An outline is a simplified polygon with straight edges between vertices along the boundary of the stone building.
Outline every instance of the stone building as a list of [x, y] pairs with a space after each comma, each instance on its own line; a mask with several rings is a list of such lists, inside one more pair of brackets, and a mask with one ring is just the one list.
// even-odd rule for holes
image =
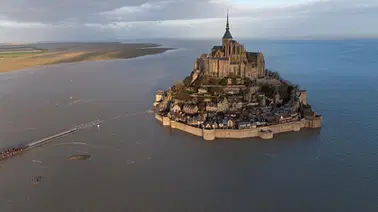
[[176, 113], [181, 112], [181, 106], [179, 104], [175, 104], [171, 109], [172, 112]]
[[162, 101], [162, 100], [164, 96], [164, 92], [159, 90], [156, 94], [155, 97], [155, 102], [159, 102]]
[[234, 77], [235, 78], [248, 78], [253, 79], [265, 76], [265, 62], [263, 54], [260, 52], [247, 52], [242, 44], [234, 40], [231, 34], [229, 26], [228, 13], [227, 16], [226, 31], [222, 39], [222, 46], [214, 46], [209, 54], [204, 54], [199, 58], [195, 60], [193, 74], [194, 72], [196, 76], [193, 77], [197, 78], [198, 73], [203, 73], [204, 75], [211, 76], [218, 78]]
[[217, 111], [220, 112], [224, 112], [228, 110], [229, 110], [229, 103], [226, 97], [225, 99], [224, 97], [223, 101], [219, 102], [218, 101], [217, 108], [218, 108]]
[[299, 96], [300, 103], [304, 105], [307, 105], [307, 92], [305, 90], [301, 90]]
[[218, 108], [216, 103], [212, 102], [210, 102], [206, 104], [206, 111], [209, 112], [217, 112]]
[[191, 104], [186, 104], [183, 106], [183, 110], [182, 108], [183, 112], [185, 112], [187, 114], [196, 114], [198, 112], [198, 108], [197, 105]]

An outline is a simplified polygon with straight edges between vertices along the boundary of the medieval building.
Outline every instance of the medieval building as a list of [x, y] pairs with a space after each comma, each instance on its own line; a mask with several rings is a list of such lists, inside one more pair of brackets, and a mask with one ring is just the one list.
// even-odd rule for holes
[[231, 34], [229, 26], [228, 13], [227, 16], [226, 31], [222, 39], [222, 46], [214, 46], [209, 54], [204, 54], [199, 58], [195, 60], [193, 73], [197, 76], [200, 73], [218, 78], [232, 77], [233, 78], [248, 78], [253, 79], [265, 76], [265, 62], [263, 54], [260, 52], [247, 52], [243, 45], [238, 42], [234, 40]]

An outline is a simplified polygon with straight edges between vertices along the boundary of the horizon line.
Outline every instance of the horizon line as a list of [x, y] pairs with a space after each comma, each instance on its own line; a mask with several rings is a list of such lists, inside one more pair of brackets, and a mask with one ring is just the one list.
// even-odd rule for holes
[[[197, 41], [204, 40], [202, 41], [211, 40], [215, 40], [222, 39], [219, 37], [190, 37], [186, 38], [184, 37], [180, 37], [176, 38], [172, 37], [153, 37], [151, 38], [116, 38], [112, 39], [84, 40], [60, 40], [30, 41], [18, 41], [0, 42], [0, 44], [11, 44], [16, 45], [42, 43], [74, 43], [72, 42], [81, 43], [87, 43], [104, 42], [108, 43], [112, 42], [133, 41], [141, 40], [139, 41], [148, 40], [199, 40]], [[290, 36], [286, 37], [268, 37], [264, 38], [260, 37], [240, 37], [234, 40], [258, 40], [265, 41], [263, 40], [270, 41], [287, 41], [285, 40], [295, 41], [308, 40], [308, 41], [312, 40], [316, 41], [317, 40], [361, 40], [378, 39], [378, 35], [374, 36], [308, 36], [294, 37]]]

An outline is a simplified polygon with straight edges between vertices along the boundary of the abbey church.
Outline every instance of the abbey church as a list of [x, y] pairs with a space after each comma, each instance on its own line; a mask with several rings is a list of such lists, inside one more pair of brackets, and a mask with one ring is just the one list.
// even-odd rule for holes
[[228, 77], [237, 78], [248, 78], [253, 79], [265, 76], [265, 62], [263, 54], [260, 52], [247, 52], [243, 45], [233, 39], [230, 31], [228, 13], [227, 18], [226, 29], [225, 33], [222, 39], [222, 46], [214, 46], [209, 54], [204, 54], [194, 62], [194, 73], [201, 73], [208, 76], [212, 76], [218, 78], [224, 78]]

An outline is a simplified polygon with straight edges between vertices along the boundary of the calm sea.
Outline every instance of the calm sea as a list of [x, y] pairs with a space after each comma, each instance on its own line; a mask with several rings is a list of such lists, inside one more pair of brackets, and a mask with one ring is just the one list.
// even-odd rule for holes
[[[0, 166], [0, 211], [73, 212], [132, 211], [175, 212], [212, 211], [216, 212], [233, 211], [378, 211], [378, 97], [378, 40], [344, 40], [340, 41], [243, 41], [247, 50], [264, 52], [268, 68], [279, 71], [282, 76], [308, 90], [308, 101], [324, 118], [323, 129], [276, 135], [274, 139], [268, 141], [256, 139], [206, 141], [182, 132], [162, 127], [152, 115], [142, 113], [151, 108], [156, 90], [165, 89], [176, 80], [183, 79], [192, 69], [194, 58], [219, 43], [207, 41], [164, 41], [165, 46], [181, 48], [164, 54], [125, 60], [62, 64], [10, 73], [0, 74], [0, 148], [36, 140], [58, 133], [67, 129], [99, 119], [104, 121], [99, 128], [90, 126], [72, 135], [3, 162]], [[68, 156], [84, 153], [92, 155], [91, 159], [86, 161], [69, 161]], [[31, 178], [43, 175], [43, 180], [36, 185], [30, 183]]]

